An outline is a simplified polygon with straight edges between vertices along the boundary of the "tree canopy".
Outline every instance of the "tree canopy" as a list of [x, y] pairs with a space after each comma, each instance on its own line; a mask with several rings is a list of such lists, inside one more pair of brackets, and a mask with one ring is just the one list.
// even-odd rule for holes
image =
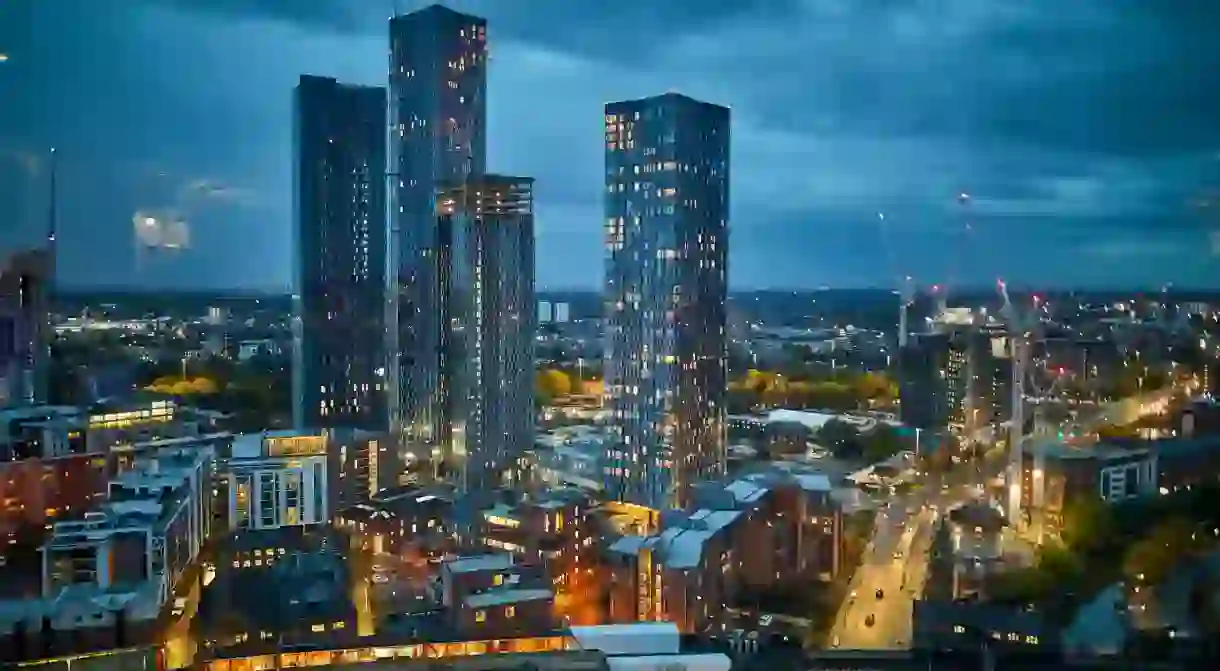
[[1158, 584], [1167, 579], [1177, 563], [1188, 557], [1197, 547], [1193, 525], [1183, 517], [1173, 517], [1157, 525], [1145, 536], [1130, 546], [1123, 560], [1123, 571], [1128, 580], [1150, 584]]
[[546, 369], [537, 371], [535, 378], [535, 391], [540, 401], [544, 403], [549, 403], [555, 399], [570, 395], [573, 391], [573, 384], [569, 375], [557, 369]]
[[1063, 511], [1063, 523], [1062, 538], [1068, 547], [1079, 552], [1091, 552], [1104, 546], [1109, 542], [1116, 531], [1113, 512], [1101, 498], [1085, 497], [1068, 504]]
[[213, 395], [219, 393], [221, 387], [213, 380], [206, 377], [185, 378], [168, 376], [158, 378], [144, 389], [150, 392], [178, 396], [192, 396]]
[[874, 372], [858, 373], [830, 373], [815, 377], [808, 370], [794, 376], [752, 369], [729, 385], [730, 403], [741, 409], [751, 409], [758, 405], [843, 412], [869, 407], [873, 403], [887, 404], [897, 397], [896, 385], [884, 374]]

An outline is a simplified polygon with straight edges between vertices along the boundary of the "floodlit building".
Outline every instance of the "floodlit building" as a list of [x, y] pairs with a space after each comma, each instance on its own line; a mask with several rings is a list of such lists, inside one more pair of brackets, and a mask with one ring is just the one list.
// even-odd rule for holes
[[239, 435], [235, 438], [232, 457], [221, 466], [228, 498], [228, 528], [237, 531], [269, 530], [284, 527], [304, 527], [324, 524], [329, 521], [333, 503], [329, 487], [328, 440], [325, 434], [302, 434], [294, 432], [275, 432]]
[[730, 114], [727, 108], [672, 94], [605, 105], [606, 329], [606, 393], [618, 444], [610, 450], [605, 475], [609, 494], [620, 500], [657, 509], [681, 506], [692, 483], [723, 473], [725, 460], [727, 348], [726, 324]]

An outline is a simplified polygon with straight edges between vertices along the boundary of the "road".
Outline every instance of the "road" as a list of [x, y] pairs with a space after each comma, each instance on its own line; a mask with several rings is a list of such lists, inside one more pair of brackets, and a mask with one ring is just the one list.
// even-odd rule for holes
[[[846, 649], [899, 649], [909, 647], [911, 639], [912, 604], [922, 593], [927, 572], [931, 541], [937, 516], [960, 504], [988, 496], [986, 483], [1004, 471], [1008, 455], [998, 450], [980, 462], [959, 465], [948, 473], [921, 477], [917, 488], [907, 494], [891, 496], [878, 515], [871, 540], [865, 551], [831, 632], [831, 645]], [[1108, 409], [1087, 414], [1076, 422], [1080, 429], [1088, 432], [1113, 419]], [[1169, 391], [1161, 390], [1139, 398], [1141, 415], [1156, 412]], [[876, 598], [877, 589], [882, 590], [883, 598]], [[866, 621], [871, 615], [873, 620], [871, 627]]]
[[190, 667], [199, 647], [191, 632], [191, 623], [197, 613], [201, 592], [200, 580], [193, 572], [207, 570], [201, 566], [189, 572], [181, 582], [178, 590], [171, 598], [171, 603], [177, 598], [186, 598], [185, 610], [180, 616], [168, 615], [170, 619], [163, 634], [166, 669], [182, 669]]
[[[913, 601], [923, 593], [935, 520], [938, 515], [957, 505], [983, 495], [981, 485], [994, 468], [981, 470], [967, 465], [946, 475], [926, 477], [922, 486], [906, 495], [895, 497], [878, 514], [872, 540], [867, 547], [831, 633], [831, 644], [843, 649], [902, 649], [910, 646]], [[875, 596], [878, 589], [882, 590], [882, 599]], [[870, 615], [874, 620], [871, 626], [866, 622]]]

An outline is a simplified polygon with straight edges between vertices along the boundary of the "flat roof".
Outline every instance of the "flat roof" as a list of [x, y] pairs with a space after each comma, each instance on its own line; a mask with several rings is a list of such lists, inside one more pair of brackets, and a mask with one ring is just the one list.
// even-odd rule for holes
[[468, 596], [464, 600], [466, 605], [473, 608], [486, 608], [501, 605], [507, 605], [529, 601], [546, 600], [554, 598], [554, 593], [548, 589], [513, 588], [515, 589], [496, 589]]
[[704, 545], [715, 536], [715, 532], [708, 530], [686, 529], [670, 529], [662, 533], [662, 542], [665, 549], [664, 564], [669, 567], [681, 569], [696, 568], [702, 559]]
[[489, 570], [503, 570], [515, 566], [515, 562], [511, 554], [487, 554], [489, 555], [466, 556], [443, 562], [441, 566], [453, 573], [462, 573]]
[[715, 532], [725, 528], [744, 515], [744, 512], [739, 510], [719, 510], [701, 509], [693, 512], [689, 519], [700, 523], [709, 531]]
[[583, 650], [599, 650], [608, 656], [669, 655], [679, 654], [681, 637], [677, 625], [672, 622], [643, 622], [639, 623], [585, 626], [575, 626], [570, 628], [571, 634], [577, 645]]

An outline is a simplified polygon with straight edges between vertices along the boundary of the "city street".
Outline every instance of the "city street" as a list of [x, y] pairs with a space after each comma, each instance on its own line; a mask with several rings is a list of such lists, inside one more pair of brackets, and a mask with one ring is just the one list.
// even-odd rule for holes
[[[831, 643], [845, 649], [892, 649], [909, 647], [911, 640], [912, 602], [922, 594], [935, 520], [950, 508], [979, 496], [983, 475], [974, 469], [964, 468], [943, 477], [926, 478], [926, 484], [903, 496], [892, 496], [889, 503], [878, 514], [872, 540], [866, 550], [831, 634]], [[877, 599], [875, 592], [882, 589], [883, 598]], [[870, 615], [874, 621], [870, 627], [866, 621]]]
[[200, 582], [193, 574], [183, 581], [182, 589], [176, 594], [176, 598], [186, 598], [184, 612], [180, 616], [169, 615], [171, 619], [163, 635], [166, 669], [182, 669], [190, 666], [198, 649], [198, 645], [191, 632], [191, 623], [197, 612], [201, 595]]

